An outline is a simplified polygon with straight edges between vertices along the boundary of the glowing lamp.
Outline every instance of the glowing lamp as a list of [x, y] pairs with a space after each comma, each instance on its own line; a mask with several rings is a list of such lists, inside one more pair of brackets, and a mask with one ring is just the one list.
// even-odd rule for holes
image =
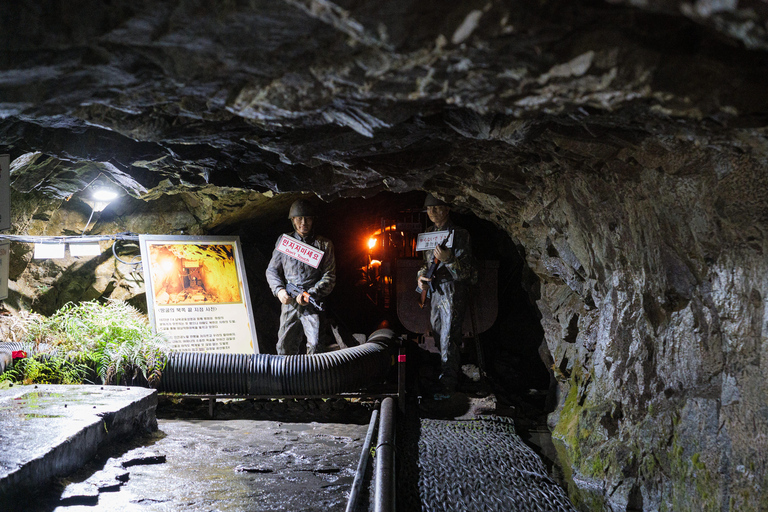
[[368, 247], [369, 249], [373, 249], [376, 245], [377, 243], [377, 239], [374, 237], [372, 237], [368, 239]]
[[99, 202], [106, 202], [108, 203], [117, 198], [118, 194], [113, 190], [106, 188], [99, 188], [94, 190], [92, 197], [95, 200]]
[[110, 188], [97, 188], [92, 192], [91, 197], [93, 201], [92, 207], [94, 212], [100, 212], [104, 210], [110, 203], [112, 201], [118, 197], [118, 193]]

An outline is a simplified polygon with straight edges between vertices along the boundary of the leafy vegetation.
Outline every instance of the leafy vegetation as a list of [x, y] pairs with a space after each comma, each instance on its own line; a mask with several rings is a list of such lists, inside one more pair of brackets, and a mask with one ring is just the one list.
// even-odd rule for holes
[[170, 348], [164, 335], [152, 332], [146, 317], [127, 303], [119, 301], [109, 301], [105, 303], [92, 302], [68, 303], [50, 317], [30, 313], [13, 320], [13, 325], [4, 329], [11, 334], [4, 339], [27, 343], [31, 347], [30, 356], [24, 359], [17, 359], [10, 369], [0, 376], [0, 380], [10, 380], [24, 384], [41, 383], [74, 384], [92, 382], [98, 377], [104, 384], [117, 384], [131, 381], [142, 376], [151, 386], [158, 383]]

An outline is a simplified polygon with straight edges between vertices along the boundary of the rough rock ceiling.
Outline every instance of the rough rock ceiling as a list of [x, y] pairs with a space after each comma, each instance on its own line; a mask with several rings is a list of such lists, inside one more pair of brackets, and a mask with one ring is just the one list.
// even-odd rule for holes
[[66, 197], [97, 170], [115, 176], [135, 197], [150, 191], [210, 185], [276, 192], [310, 190], [329, 198], [425, 188], [462, 196], [460, 184], [476, 180], [474, 195], [490, 195], [504, 202], [527, 195], [535, 174], [571, 167], [618, 174], [628, 170], [603, 168], [606, 157], [632, 145], [650, 153], [673, 152], [691, 144], [728, 153], [765, 151], [764, 127], [768, 122], [768, 25], [768, 5], [763, 1], [670, 0], [590, 1], [329, 1], [319, 0], [185, 1], [12, 1], [0, 10], [0, 140], [14, 158], [28, 152], [40, 152], [18, 190], [44, 189]]
[[[765, 503], [768, 447], [768, 412], [766, 321], [768, 222], [768, 4], [763, 0], [664, 0], [386, 1], [260, 0], [244, 1], [10, 0], [0, 7], [0, 142], [14, 158], [13, 196], [34, 204], [43, 193], [59, 204], [102, 172], [139, 199], [177, 193], [163, 207], [136, 199], [111, 218], [127, 231], [137, 202], [161, 233], [189, 226], [206, 232], [226, 224], [215, 208], [231, 207], [242, 224], [274, 202], [283, 218], [289, 196], [266, 193], [310, 191], [328, 199], [420, 190], [443, 193], [507, 233], [524, 252], [532, 278], [524, 284], [537, 306], [547, 346], [540, 351], [557, 382], [559, 402], [549, 420], [586, 488], [617, 510], [757, 510]], [[352, 209], [339, 200], [333, 207], [342, 216]], [[36, 212], [30, 219], [43, 224], [48, 217]]]

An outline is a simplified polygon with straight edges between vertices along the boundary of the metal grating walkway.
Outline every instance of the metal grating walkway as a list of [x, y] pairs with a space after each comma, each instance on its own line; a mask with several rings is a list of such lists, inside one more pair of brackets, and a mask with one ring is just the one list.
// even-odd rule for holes
[[[471, 420], [446, 420], [424, 419], [410, 422], [403, 433], [403, 443], [398, 451], [401, 475], [398, 487], [398, 510], [415, 511], [505, 511], [575, 511], [564, 490], [549, 477], [542, 461], [516, 434], [512, 420], [502, 417], [484, 416]], [[414, 457], [413, 450], [418, 450], [418, 458]]]

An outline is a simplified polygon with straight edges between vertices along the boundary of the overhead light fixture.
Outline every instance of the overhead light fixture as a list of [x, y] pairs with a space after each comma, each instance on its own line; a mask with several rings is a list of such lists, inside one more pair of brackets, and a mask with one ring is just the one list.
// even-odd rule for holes
[[114, 200], [120, 195], [115, 189], [109, 186], [109, 181], [105, 178], [101, 179], [103, 175], [100, 173], [86, 188], [90, 187], [91, 191], [88, 198], [83, 201], [90, 206], [92, 210], [89, 218], [82, 233], [84, 235], [95, 213], [101, 212]]
[[112, 201], [118, 197], [118, 193], [112, 189], [102, 187], [94, 190], [92, 194], [92, 198], [98, 202], [106, 202], [107, 204]]
[[102, 212], [113, 200], [117, 198], [119, 194], [113, 189], [105, 187], [94, 188], [91, 194], [91, 198], [93, 201], [91, 205], [94, 212]]

